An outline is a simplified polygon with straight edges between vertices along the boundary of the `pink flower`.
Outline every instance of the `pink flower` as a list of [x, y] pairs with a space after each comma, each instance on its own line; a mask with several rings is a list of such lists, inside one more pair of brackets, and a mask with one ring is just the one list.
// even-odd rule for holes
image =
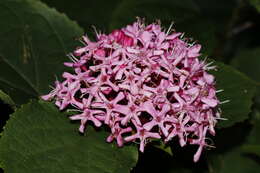
[[[189, 116], [185, 116], [185, 112], [181, 112], [178, 118], [179, 119], [175, 119], [175, 123], [172, 124], [172, 129], [169, 133], [169, 134], [165, 140], [166, 141], [170, 141], [173, 137], [178, 136], [179, 138], [180, 147], [181, 146], [182, 146], [186, 145], [187, 139], [187, 131], [186, 133], [187, 124], [190, 120], [190, 117]], [[169, 129], [169, 126], [168, 127]]]
[[115, 99], [109, 101], [101, 92], [100, 95], [101, 100], [98, 102], [93, 103], [92, 105], [94, 108], [98, 108], [105, 109], [106, 111], [106, 117], [104, 122], [106, 123], [104, 124], [109, 124], [110, 118], [111, 120], [111, 115], [113, 111], [115, 112], [119, 112], [120, 106], [120, 105], [116, 104], [125, 97], [123, 93], [121, 92], [120, 92]]
[[153, 117], [151, 121], [143, 125], [144, 129], [150, 131], [153, 127], [158, 126], [164, 135], [164, 136], [168, 136], [168, 131], [165, 126], [166, 122], [168, 122], [168, 119], [166, 117], [168, 110], [169, 112], [171, 108], [170, 107], [168, 104], [164, 104], [164, 105], [161, 110], [162, 111], [157, 111], [154, 107], [154, 105], [149, 101], [148, 101], [144, 103], [143, 109], [145, 110]]
[[141, 152], [144, 152], [144, 148], [146, 144], [147, 140], [147, 139], [152, 138], [159, 139], [162, 137], [157, 133], [149, 132], [148, 130], [144, 129], [144, 127], [137, 125], [138, 124], [134, 121], [136, 120], [132, 120], [133, 125], [134, 124], [137, 131], [137, 133], [133, 135], [129, 136], [125, 138], [125, 141], [129, 142], [130, 141], [135, 141], [133, 140], [139, 139], [140, 141], [140, 148], [139, 148]]
[[122, 135], [125, 133], [128, 133], [132, 131], [132, 128], [131, 127], [123, 128], [120, 126], [120, 122], [121, 118], [120, 117], [115, 115], [114, 118], [111, 119], [109, 123], [109, 127], [111, 128], [111, 134], [108, 136], [106, 141], [108, 142], [112, 142], [115, 138], [119, 147], [122, 147], [125, 141]]
[[121, 123], [122, 125], [126, 125], [130, 120], [130, 119], [134, 119], [138, 125], [141, 125], [141, 122], [138, 117], [138, 114], [141, 110], [138, 105], [136, 105], [133, 101], [133, 99], [131, 95], [127, 95], [128, 101], [128, 105], [126, 106], [122, 106], [118, 111], [123, 114], [126, 115], [122, 120]]
[[84, 131], [86, 124], [87, 121], [91, 121], [93, 122], [95, 126], [99, 127], [103, 124], [94, 116], [98, 114], [103, 114], [104, 112], [100, 110], [94, 110], [90, 109], [90, 106], [92, 98], [90, 95], [88, 99], [83, 99], [83, 104], [79, 104], [81, 109], [83, 109], [83, 113], [74, 115], [69, 118], [72, 120], [81, 120], [81, 124], [79, 130], [80, 132], [84, 133]]
[[107, 142], [111, 142], [115, 140], [121, 148], [125, 142], [136, 141], [141, 143], [139, 149], [143, 152], [147, 143], [152, 139], [161, 139], [165, 143], [176, 137], [179, 141], [180, 146], [191, 145], [198, 145], [199, 147], [194, 156], [194, 162], [198, 161], [206, 143], [207, 134], [215, 135], [215, 127], [217, 120], [221, 119], [218, 110], [219, 101], [216, 96], [215, 83], [214, 76], [208, 73], [208, 70], [216, 68], [199, 60], [201, 44], [190, 43], [183, 37], [183, 33], [177, 32], [172, 32], [171, 26], [166, 33], [162, 28], [159, 23], [153, 23], [146, 26], [142, 20], [138, 19], [138, 21], [121, 29], [115, 30], [108, 35], [96, 32], [97, 36], [96, 41], [91, 41], [87, 36], [83, 36], [81, 42], [84, 44], [73, 52], [75, 53], [68, 55], [72, 62], [63, 63], [69, 67], [74, 69], [73, 73], [64, 72], [62, 77], [65, 78], [63, 82], [55, 81], [55, 88], [47, 95], [41, 97], [45, 100], [49, 100], [53, 99], [60, 110], [66, 109], [69, 105], [75, 107], [80, 113], [70, 117], [71, 120], [81, 120], [79, 131], [83, 133], [88, 123], [91, 122], [97, 127], [105, 125], [110, 128], [111, 133], [107, 138]]
[[197, 162], [199, 159], [202, 152], [202, 148], [203, 150], [204, 146], [208, 146], [207, 145], [205, 141], [205, 137], [208, 129], [207, 125], [206, 127], [201, 126], [200, 125], [198, 129], [200, 130], [196, 133], [198, 133], [198, 139], [192, 139], [190, 143], [192, 144], [196, 144], [200, 146], [199, 147], [195, 155], [194, 156], [194, 162]]

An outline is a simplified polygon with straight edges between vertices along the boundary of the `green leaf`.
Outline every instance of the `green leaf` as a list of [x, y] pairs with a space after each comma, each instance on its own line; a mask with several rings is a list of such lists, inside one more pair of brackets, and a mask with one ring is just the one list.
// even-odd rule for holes
[[15, 106], [15, 104], [11, 98], [6, 94], [2, 91], [0, 89], [0, 100], [1, 100], [5, 103], [9, 105], [14, 108]]
[[63, 14], [58, 13], [57, 11], [48, 7], [39, 1], [31, 0], [1, 0], [0, 3], [0, 82], [0, 88], [5, 92], [13, 99], [15, 103], [20, 104], [27, 102], [30, 98], [37, 97], [49, 91], [49, 85], [52, 84], [55, 79], [55, 75], [60, 76], [61, 72], [66, 68], [61, 64], [69, 59], [65, 56], [74, 49], [77, 42], [75, 38], [80, 36], [83, 32], [76, 23], [71, 21]]
[[78, 123], [70, 123], [65, 114], [61, 113], [54, 107], [52, 103], [48, 103], [41, 101], [33, 101], [26, 105], [24, 105], [13, 114], [4, 129], [4, 132], [0, 140], [0, 163], [6, 172], [18, 173], [19, 172], [33, 173], [37, 172], [42, 173], [99, 173], [103, 172], [110, 173], [123, 173], [129, 172], [132, 167], [136, 164], [138, 153], [136, 147], [130, 145], [119, 148], [114, 144], [109, 144], [104, 141], [108, 134], [102, 130], [98, 131], [93, 130], [93, 128], [87, 128], [86, 136], [80, 135], [78, 132]]
[[252, 5], [258, 10], [259, 13], [260, 11], [260, 1], [258, 0], [249, 0], [249, 1], [251, 4]]
[[251, 111], [252, 101], [253, 95], [254, 97], [256, 87], [255, 83], [242, 73], [229, 66], [219, 62], [215, 64], [217, 64], [217, 71], [212, 71], [212, 73], [216, 78], [216, 84], [217, 90], [225, 90], [222, 92], [218, 93], [218, 97], [221, 102], [229, 100], [229, 102], [223, 104], [222, 103], [220, 107], [222, 111], [222, 118], [226, 118], [228, 120], [219, 121], [217, 125], [218, 128], [222, 128], [231, 126], [236, 123], [241, 122], [249, 118], [248, 115]]

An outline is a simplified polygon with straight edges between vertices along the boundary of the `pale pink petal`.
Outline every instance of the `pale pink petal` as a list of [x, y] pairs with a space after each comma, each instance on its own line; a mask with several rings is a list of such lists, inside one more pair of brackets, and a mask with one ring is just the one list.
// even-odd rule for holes
[[218, 103], [219, 102], [215, 99], [211, 99], [203, 97], [201, 100], [201, 101], [211, 107], [216, 107]]
[[200, 157], [202, 152], [203, 146], [199, 146], [199, 147], [193, 158], [194, 162], [197, 162], [198, 161]]
[[188, 57], [195, 57], [200, 56], [199, 52], [201, 48], [201, 45], [199, 44], [197, 44], [195, 45], [190, 48], [189, 49], [188, 53]]
[[117, 138], [117, 143], [119, 147], [122, 147], [124, 142], [122, 137], [119, 135]]
[[137, 137], [138, 139], [138, 134], [135, 134], [127, 137], [125, 137], [125, 141], [127, 141], [127, 142], [135, 140]]
[[153, 127], [157, 125], [157, 123], [156, 122], [152, 120], [152, 121], [149, 122], [143, 125], [144, 129], [147, 129], [145, 130], [150, 131]]
[[114, 138], [113, 135], [109, 135], [106, 140], [107, 142], [111, 143], [112, 142]]

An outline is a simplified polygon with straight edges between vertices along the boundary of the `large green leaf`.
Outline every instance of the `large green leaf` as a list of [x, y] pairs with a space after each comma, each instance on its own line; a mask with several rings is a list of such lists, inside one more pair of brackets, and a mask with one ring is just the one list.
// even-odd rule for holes
[[63, 14], [58, 13], [56, 10], [48, 8], [48, 7], [39, 1], [31, 0], [1, 0], [0, 3], [0, 81], [0, 86], [17, 104], [25, 103], [29, 98], [36, 97], [48, 91], [49, 90], [49, 86], [55, 79], [55, 75], [59, 76], [64, 69], [62, 63], [67, 60], [66, 54], [67, 54], [75, 48], [77, 41], [74, 39], [82, 34], [82, 29], [75, 23], [71, 21]]
[[232, 126], [236, 123], [243, 121], [249, 118], [248, 116], [251, 111], [252, 101], [254, 94], [255, 94], [256, 84], [250, 79], [247, 76], [231, 67], [222, 63], [216, 63], [217, 67], [217, 71], [212, 71], [216, 78], [216, 84], [217, 90], [223, 90], [222, 92], [218, 93], [218, 97], [221, 102], [230, 101], [226, 103], [220, 105], [222, 112], [222, 118], [226, 118], [227, 120], [220, 121], [217, 126], [220, 128]]
[[137, 158], [137, 149], [133, 146], [124, 146], [123, 148], [119, 148], [114, 144], [109, 144], [105, 142], [105, 138], [109, 134], [101, 130], [97, 132], [91, 128], [88, 128], [85, 136], [78, 134], [78, 123], [72, 124], [64, 114], [59, 112], [51, 103], [33, 101], [26, 105], [24, 105], [13, 114], [4, 129], [0, 142], [0, 164], [6, 172], [15, 173], [23, 172], [29, 173], [33, 173], [37, 172], [42, 173], [104, 173], [120, 173], [129, 172], [132, 167], [136, 164]]

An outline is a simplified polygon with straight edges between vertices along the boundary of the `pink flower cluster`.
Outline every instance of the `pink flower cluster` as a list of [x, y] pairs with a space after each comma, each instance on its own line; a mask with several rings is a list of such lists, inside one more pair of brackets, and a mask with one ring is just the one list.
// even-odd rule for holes
[[81, 124], [78, 130], [83, 133], [87, 123], [93, 123], [97, 128], [105, 124], [110, 127], [111, 133], [107, 140], [108, 142], [117, 141], [118, 146], [123, 146], [125, 142], [135, 141], [140, 143], [140, 151], [143, 152], [146, 144], [152, 139], [160, 139], [166, 143], [176, 137], [182, 147], [188, 144], [200, 146], [194, 156], [194, 161], [197, 162], [204, 147], [209, 146], [207, 143], [207, 132], [214, 136], [215, 132], [214, 127], [221, 114], [216, 110], [219, 102], [216, 96], [214, 77], [206, 71], [214, 68], [204, 62], [199, 60], [201, 45], [193, 43], [189, 43], [188, 39], [184, 38], [182, 33], [172, 31], [171, 27], [165, 32], [157, 22], [146, 26], [143, 21], [138, 21], [119, 30], [114, 31], [108, 35], [96, 33], [97, 41], [91, 41], [87, 36], [83, 36], [82, 42], [83, 46], [77, 49], [74, 53], [69, 55], [72, 61], [63, 64], [74, 69], [73, 73], [63, 72], [64, 82], [56, 81], [55, 88], [47, 95], [41, 97], [45, 100], [49, 100], [54, 99], [57, 106], [62, 110], [70, 106], [75, 107], [80, 113], [70, 117], [71, 120], [80, 120]]

